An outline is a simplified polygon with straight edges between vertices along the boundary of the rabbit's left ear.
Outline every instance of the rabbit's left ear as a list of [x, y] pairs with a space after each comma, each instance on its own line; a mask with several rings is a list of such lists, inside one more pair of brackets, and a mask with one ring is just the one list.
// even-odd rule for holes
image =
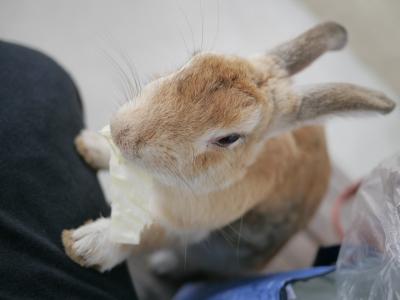
[[395, 108], [396, 103], [384, 94], [380, 92], [356, 85], [344, 83], [324, 83], [304, 87], [296, 88], [294, 98], [289, 101], [282, 100], [276, 103], [276, 115], [271, 128], [274, 132], [278, 132], [292, 128], [305, 122], [310, 121], [331, 115], [350, 115], [356, 112], [375, 112], [383, 114], [388, 114]]
[[337, 114], [341, 115], [345, 114], [350, 115], [355, 112], [375, 112], [383, 114], [389, 113], [394, 109], [396, 105], [394, 101], [390, 99], [383, 93], [363, 87], [352, 84], [342, 83], [326, 83], [322, 84], [317, 84], [309, 86], [297, 88], [295, 94], [296, 99], [293, 107], [290, 112], [282, 115], [288, 122], [302, 122], [315, 119], [329, 115], [333, 115]]
[[299, 98], [297, 111], [293, 117], [298, 121], [305, 121], [310, 120], [331, 114], [351, 113], [356, 111], [367, 112], [377, 112], [383, 114], [390, 113], [396, 106], [395, 102], [387, 97], [384, 93], [359, 86], [345, 83], [327, 83], [325, 84], [318, 84], [298, 89], [297, 94]]

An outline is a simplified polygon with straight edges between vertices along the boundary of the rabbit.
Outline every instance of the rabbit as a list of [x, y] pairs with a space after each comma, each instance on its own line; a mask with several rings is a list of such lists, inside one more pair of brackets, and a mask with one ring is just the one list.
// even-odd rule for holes
[[[375, 112], [386, 114], [395, 109], [395, 102], [379, 92], [360, 86], [344, 83], [327, 83], [301, 87], [293, 86], [291, 77], [305, 68], [325, 52], [343, 49], [348, 40], [345, 28], [335, 22], [324, 22], [310, 29], [297, 37], [262, 54], [247, 58], [206, 52], [196, 54], [178, 70], [147, 84], [135, 101], [123, 105], [110, 121], [112, 139], [126, 159], [137, 163], [153, 176], [157, 222], [143, 230], [139, 245], [117, 244], [110, 239], [110, 218], [102, 218], [62, 232], [62, 241], [68, 256], [83, 267], [93, 267], [104, 273], [132, 256], [149, 258], [149, 267], [158, 274], [175, 276], [200, 273], [226, 277], [259, 271], [272, 259], [293, 235], [306, 226], [318, 207], [327, 189], [330, 177], [330, 163], [323, 127], [319, 121], [333, 115], [341, 114], [350, 115], [355, 112]], [[97, 169], [107, 169], [110, 154], [107, 143], [96, 133], [84, 129], [75, 141], [78, 150], [88, 164]]]

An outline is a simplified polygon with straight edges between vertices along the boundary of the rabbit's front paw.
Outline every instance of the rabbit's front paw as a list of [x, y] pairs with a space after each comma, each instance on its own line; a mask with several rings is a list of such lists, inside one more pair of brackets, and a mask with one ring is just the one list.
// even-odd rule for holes
[[114, 243], [109, 238], [110, 219], [101, 218], [94, 222], [90, 222], [74, 230], [64, 230], [62, 233], [62, 241], [66, 254], [75, 262], [84, 267], [91, 267], [96, 269], [101, 272], [109, 270], [123, 261], [128, 257], [131, 251], [131, 246]]
[[75, 139], [74, 143], [78, 153], [82, 156], [86, 163], [96, 170], [108, 168], [110, 156], [109, 150], [110, 152], [109, 146], [106, 140], [99, 134], [95, 132], [88, 130], [82, 130], [78, 136]]

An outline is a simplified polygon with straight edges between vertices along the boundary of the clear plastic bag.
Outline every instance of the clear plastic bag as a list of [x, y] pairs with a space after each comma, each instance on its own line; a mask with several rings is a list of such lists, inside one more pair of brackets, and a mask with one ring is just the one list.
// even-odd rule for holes
[[385, 161], [374, 170], [368, 177], [364, 179], [355, 199], [350, 225], [345, 235], [339, 257], [337, 269], [338, 299], [387, 300], [400, 299], [400, 153]]

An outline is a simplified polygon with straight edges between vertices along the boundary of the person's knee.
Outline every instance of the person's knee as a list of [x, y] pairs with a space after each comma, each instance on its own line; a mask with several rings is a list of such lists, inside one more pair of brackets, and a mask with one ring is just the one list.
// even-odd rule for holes
[[2, 106], [8, 108], [7, 113], [8, 120], [32, 120], [43, 121], [48, 126], [50, 122], [55, 123], [63, 122], [81, 124], [82, 114], [82, 109], [77, 88], [68, 73], [57, 63], [52, 59], [46, 55], [37, 51], [21, 46], [4, 42], [0, 42], [0, 77], [2, 84], [0, 87], [0, 102]]

